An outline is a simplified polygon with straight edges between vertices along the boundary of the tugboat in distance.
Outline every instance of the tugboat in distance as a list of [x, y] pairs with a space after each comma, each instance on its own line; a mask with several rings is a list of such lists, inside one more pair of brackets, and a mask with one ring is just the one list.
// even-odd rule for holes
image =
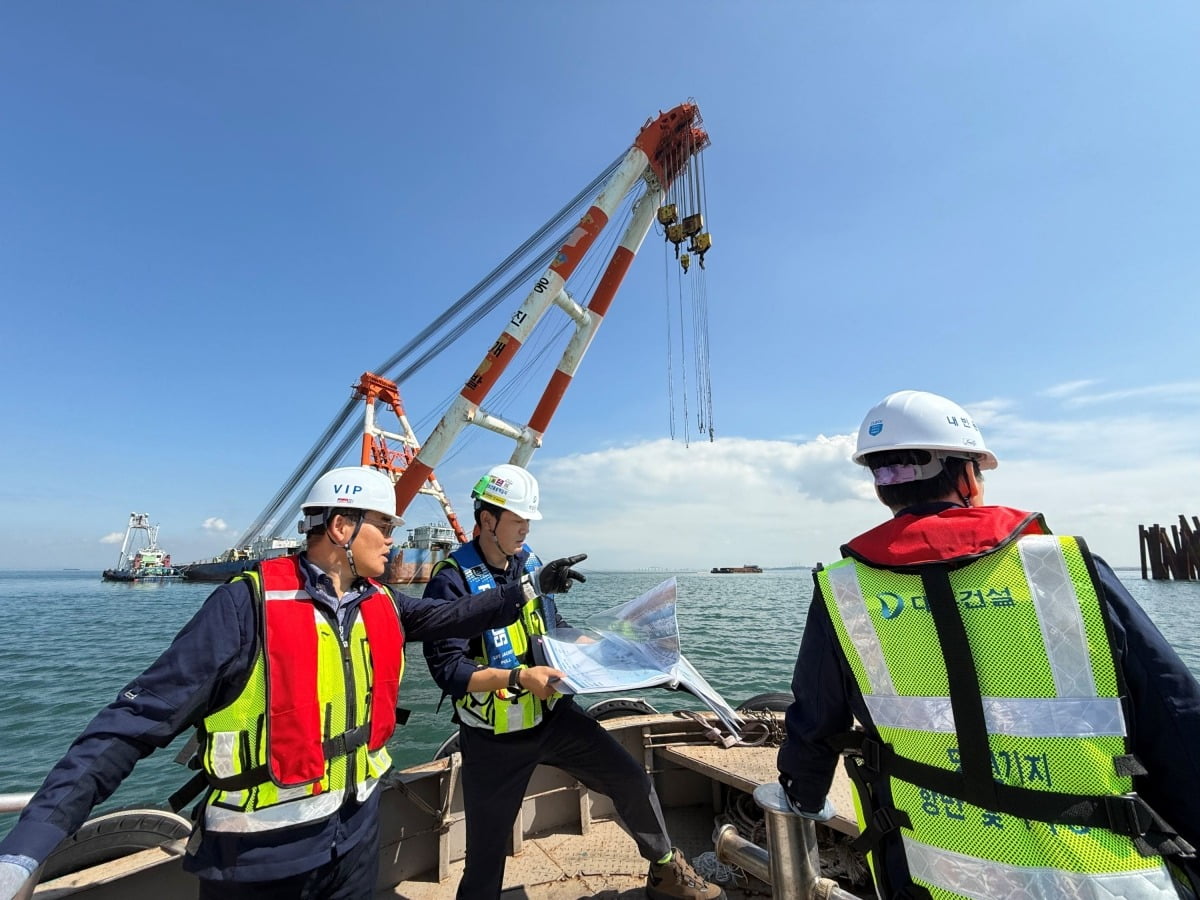
[[759, 566], [754, 564], [747, 564], [737, 567], [715, 567], [711, 569], [711, 574], [732, 574], [755, 573], [762, 573], [763, 569]]
[[148, 513], [131, 513], [116, 567], [102, 571], [102, 580], [128, 582], [164, 582], [181, 578], [179, 570], [172, 566], [170, 556], [156, 545], [159, 526], [150, 524]]

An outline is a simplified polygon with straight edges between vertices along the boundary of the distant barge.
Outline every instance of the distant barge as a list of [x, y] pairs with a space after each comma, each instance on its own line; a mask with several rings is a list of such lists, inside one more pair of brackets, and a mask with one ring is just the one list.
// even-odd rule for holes
[[158, 526], [150, 523], [148, 513], [131, 513], [116, 567], [102, 571], [102, 580], [120, 582], [166, 582], [180, 579], [180, 571], [171, 565], [171, 557], [157, 546]]
[[711, 574], [731, 574], [754, 573], [762, 573], [763, 569], [759, 565], [747, 564], [739, 567], [715, 567], [711, 569]]

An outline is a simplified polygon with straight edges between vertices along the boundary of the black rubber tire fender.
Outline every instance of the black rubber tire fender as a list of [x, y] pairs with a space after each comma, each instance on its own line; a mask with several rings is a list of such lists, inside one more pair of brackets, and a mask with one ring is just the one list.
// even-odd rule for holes
[[640, 698], [621, 698], [602, 699], [588, 707], [585, 712], [596, 721], [603, 721], [609, 719], [635, 715], [652, 715], [657, 714], [657, 710], [645, 700]]
[[48, 857], [40, 873], [40, 881], [44, 882], [139, 851], [159, 846], [190, 835], [193, 826], [187, 818], [169, 811], [151, 808], [129, 808], [98, 815], [85, 822], [76, 833], [63, 841]]
[[793, 702], [793, 695], [789, 692], [766, 692], [752, 696], [737, 706], [737, 710], [760, 711], [785, 711]]
[[456, 727], [454, 732], [444, 741], [435, 753], [433, 757], [434, 760], [445, 758], [458, 751], [459, 747], [459, 732]]

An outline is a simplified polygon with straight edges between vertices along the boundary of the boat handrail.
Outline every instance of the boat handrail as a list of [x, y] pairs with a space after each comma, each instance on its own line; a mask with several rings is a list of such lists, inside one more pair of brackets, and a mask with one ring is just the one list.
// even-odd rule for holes
[[798, 815], [790, 809], [781, 784], [764, 784], [755, 789], [753, 798], [765, 815], [767, 849], [741, 837], [734, 825], [726, 824], [719, 829], [716, 839], [716, 856], [721, 862], [738, 866], [772, 887], [772, 896], [777, 900], [857, 900], [856, 896], [840, 888], [836, 882], [820, 875], [820, 862], [814, 821]]
[[19, 812], [25, 808], [33, 798], [34, 793], [5, 793], [0, 795], [0, 813], [10, 813]]

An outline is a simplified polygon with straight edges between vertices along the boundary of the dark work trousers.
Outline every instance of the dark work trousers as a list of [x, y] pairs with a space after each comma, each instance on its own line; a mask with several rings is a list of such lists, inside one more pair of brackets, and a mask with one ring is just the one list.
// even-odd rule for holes
[[344, 854], [317, 868], [294, 876], [268, 881], [246, 882], [200, 880], [199, 900], [370, 900], [374, 896], [379, 867], [380, 839], [377, 818], [372, 824], [366, 837]]
[[659, 803], [650, 778], [639, 763], [598, 723], [571, 703], [559, 707], [549, 719], [531, 729], [499, 736], [473, 727], [459, 726], [466, 835], [466, 867], [457, 892], [458, 900], [491, 900], [500, 896], [510, 834], [530, 777], [538, 763], [558, 767], [590, 789], [610, 796], [625, 828], [637, 844], [642, 857], [656, 862], [672, 850]]

